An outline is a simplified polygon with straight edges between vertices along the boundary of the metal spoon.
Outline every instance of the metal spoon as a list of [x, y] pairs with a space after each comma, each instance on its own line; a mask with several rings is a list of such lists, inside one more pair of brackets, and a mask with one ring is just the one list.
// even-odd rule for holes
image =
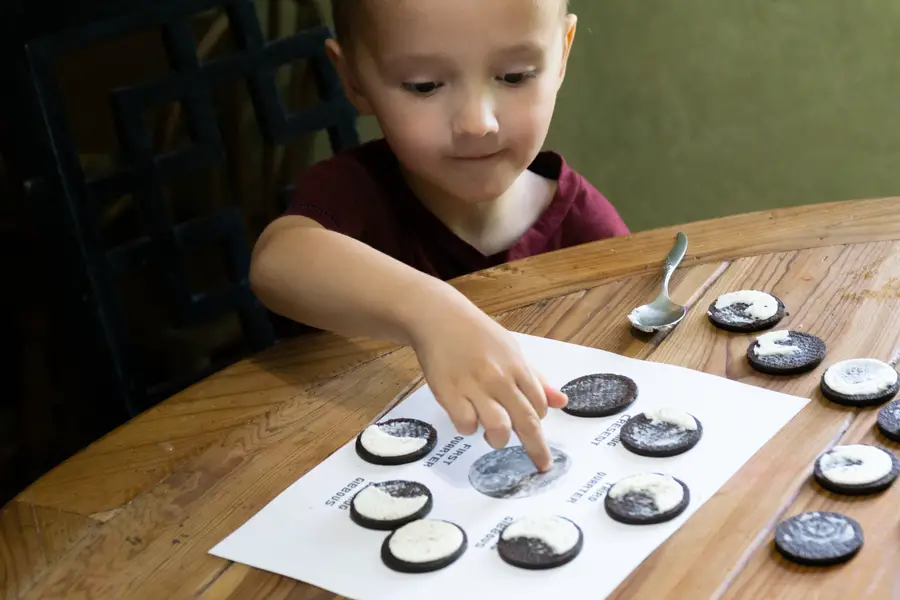
[[645, 332], [652, 332], [673, 327], [683, 319], [686, 313], [686, 308], [673, 302], [669, 297], [668, 286], [673, 273], [685, 256], [688, 242], [685, 233], [679, 232], [676, 237], [676, 242], [666, 259], [663, 268], [662, 292], [652, 303], [635, 308], [627, 317], [634, 327]]

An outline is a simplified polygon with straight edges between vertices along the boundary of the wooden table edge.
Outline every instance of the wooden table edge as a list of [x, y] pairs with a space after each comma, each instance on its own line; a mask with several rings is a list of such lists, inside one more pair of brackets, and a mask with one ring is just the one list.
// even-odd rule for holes
[[[764, 254], [866, 242], [900, 240], [900, 196], [871, 199], [849, 200], [744, 213], [633, 233], [629, 235], [592, 242], [514, 261], [454, 279], [449, 282], [487, 313], [497, 313], [580, 290], [603, 282], [648, 272], [660, 268], [677, 232], [684, 231], [690, 242], [682, 266], [688, 266], [716, 261], [727, 261]], [[504, 297], [497, 292], [510, 290], [515, 285], [521, 289], [514, 297]]]
[[[771, 252], [781, 252], [832, 245], [900, 239], [900, 196], [871, 199], [851, 200], [745, 213], [655, 229], [580, 245], [523, 259], [460, 277], [449, 282], [487, 313], [494, 314], [563, 295], [607, 281], [650, 271], [659, 267], [678, 231], [684, 231], [689, 237], [689, 249], [682, 266], [729, 260]], [[75, 453], [17, 494], [7, 505], [17, 502], [29, 504], [28, 496], [31, 489], [71, 459], [91, 450], [95, 442]], [[524, 283], [528, 292], [513, 298], [502, 298], [504, 292]], [[742, 245], [743, 236], [734, 232], [752, 231], [753, 245]], [[193, 393], [217, 376], [213, 375], [188, 387]], [[238, 362], [263, 359], [267, 350]], [[125, 427], [142, 418], [142, 414], [120, 427]], [[720, 235], [725, 229], [734, 235]], [[310, 335], [333, 335], [326, 332]]]
[[[827, 246], [900, 239], [900, 198], [848, 201], [743, 214], [653, 230], [579, 246], [518, 261], [462, 277], [451, 282], [484, 310], [492, 314], [562, 295], [607, 281], [646, 272], [659, 267], [676, 231], [684, 231], [692, 241], [684, 265], [723, 261], [773, 252], [782, 252]], [[27, 500], [29, 486], [7, 504], [4, 509], [17, 503], [41, 507]], [[524, 281], [527, 293], [510, 300], [501, 296], [514, 288]], [[747, 238], [741, 231], [753, 236], [752, 243], [741, 245]], [[76, 455], [90, 451], [93, 444], [79, 451]], [[147, 490], [139, 490], [133, 496], [138, 496]], [[191, 387], [204, 386], [205, 380]], [[93, 515], [83, 515], [93, 520]]]

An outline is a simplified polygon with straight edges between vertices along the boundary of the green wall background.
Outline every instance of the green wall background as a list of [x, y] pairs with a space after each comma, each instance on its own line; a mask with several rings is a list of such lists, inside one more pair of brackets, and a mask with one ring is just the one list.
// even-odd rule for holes
[[[576, 41], [547, 145], [559, 152], [613, 202], [633, 231], [755, 210], [867, 197], [900, 196], [900, 0], [571, 0], [570, 5], [579, 18]], [[365, 140], [380, 135], [372, 119], [361, 119], [360, 131]], [[330, 13], [328, 0], [321, 0], [323, 11]]]

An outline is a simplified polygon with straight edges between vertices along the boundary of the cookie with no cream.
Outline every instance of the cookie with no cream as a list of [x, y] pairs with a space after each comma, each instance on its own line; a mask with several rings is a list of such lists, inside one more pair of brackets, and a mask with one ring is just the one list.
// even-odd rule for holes
[[640, 473], [623, 478], [616, 482], [608, 491], [605, 500], [605, 509], [609, 516], [619, 522], [632, 525], [645, 525], [661, 523], [672, 520], [684, 512], [690, 501], [689, 487], [683, 482], [671, 476], [658, 473]]
[[823, 488], [836, 494], [853, 495], [861, 495], [879, 493], [892, 485], [900, 474], [900, 462], [892, 452], [871, 445], [855, 444], [835, 447], [823, 454], [816, 460], [814, 468], [814, 478]]
[[437, 432], [433, 426], [421, 420], [406, 418], [396, 418], [369, 426], [358, 436], [355, 447], [358, 455], [365, 461], [379, 465], [398, 465], [414, 462], [428, 455], [435, 447], [437, 440]]
[[759, 372], [772, 375], [788, 375], [804, 373], [815, 369], [824, 359], [826, 352], [826, 346], [823, 340], [816, 336], [808, 333], [784, 330], [778, 330], [761, 335], [748, 348], [747, 355], [750, 365]]
[[462, 556], [467, 548], [467, 537], [465, 531], [458, 525], [448, 521], [432, 519], [421, 519], [405, 524], [387, 536], [382, 545], [381, 556], [385, 565], [393, 570], [406, 573], [424, 573], [440, 570], [452, 564]]
[[900, 379], [896, 370], [885, 362], [870, 358], [861, 358], [841, 361], [829, 367], [823, 374], [820, 386], [823, 396], [835, 403], [848, 406], [875, 406], [891, 400], [900, 390]]
[[351, 519], [360, 526], [376, 530], [392, 530], [412, 521], [423, 518], [430, 512], [433, 506], [433, 496], [429, 488], [418, 482], [399, 480], [393, 480], [369, 484], [355, 495], [351, 501], [350, 512]]
[[700, 441], [703, 432], [702, 425], [698, 419], [689, 413], [670, 407], [664, 407], [646, 411], [631, 418], [623, 427], [620, 433], [621, 443], [626, 449], [636, 454], [649, 457], [669, 457], [684, 453], [691, 449]]
[[522, 517], [513, 522], [502, 531], [497, 546], [499, 556], [507, 563], [525, 569], [536, 570], [556, 568], [571, 562], [583, 549], [583, 532], [572, 520], [560, 516], [550, 515], [539, 515]]
[[720, 295], [709, 307], [707, 313], [709, 320], [717, 327], [726, 331], [741, 333], [761, 331], [772, 327], [782, 320], [785, 314], [785, 306], [780, 299], [768, 293], [756, 290], [740, 290]]
[[775, 547], [787, 560], [806, 566], [828, 566], [847, 562], [857, 554], [864, 544], [863, 530], [857, 521], [840, 513], [820, 511], [811, 511], [794, 516], [784, 520], [776, 527], [774, 538]]
[[561, 391], [567, 395], [569, 403], [561, 410], [573, 416], [591, 418], [608, 416], [621, 412], [637, 400], [638, 388], [634, 380], [622, 374], [604, 373], [583, 376], [575, 379], [562, 386]]
[[893, 441], [900, 442], [900, 400], [894, 400], [880, 409], [877, 419], [877, 427], [884, 436]]

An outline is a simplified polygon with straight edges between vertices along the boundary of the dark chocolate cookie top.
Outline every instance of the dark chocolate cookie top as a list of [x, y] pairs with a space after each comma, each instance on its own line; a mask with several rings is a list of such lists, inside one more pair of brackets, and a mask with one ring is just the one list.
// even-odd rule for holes
[[562, 387], [561, 391], [568, 396], [568, 402], [563, 411], [574, 416], [587, 417], [600, 417], [612, 415], [622, 411], [629, 406], [637, 399], [638, 391], [637, 384], [630, 378], [624, 375], [608, 373], [601, 373], [583, 376], [569, 382]]

